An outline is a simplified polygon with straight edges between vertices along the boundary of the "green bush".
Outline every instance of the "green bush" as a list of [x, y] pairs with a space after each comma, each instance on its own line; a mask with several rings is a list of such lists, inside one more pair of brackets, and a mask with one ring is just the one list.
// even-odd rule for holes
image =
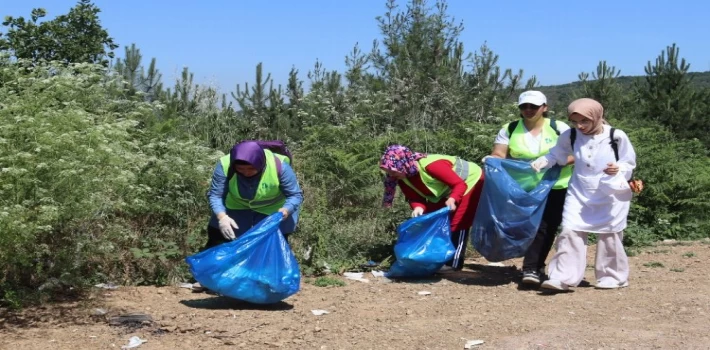
[[5, 295], [16, 295], [20, 289], [34, 290], [51, 279], [58, 280], [57, 286], [78, 286], [101, 280], [116, 280], [123, 283], [151, 283], [175, 277], [177, 262], [195, 249], [195, 241], [187, 237], [203, 227], [206, 214], [204, 195], [207, 185], [206, 178], [219, 154], [188, 140], [180, 140], [156, 133], [143, 127], [145, 120], [153, 119], [159, 104], [120, 99], [113, 89], [116, 85], [108, 78], [103, 67], [89, 64], [78, 64], [67, 67], [57, 64], [36, 65], [20, 62], [2, 65], [0, 88], [0, 266], [4, 266], [0, 275], [0, 287]]
[[622, 126], [631, 139], [637, 154], [637, 169], [633, 176], [644, 181], [645, 190], [633, 200], [629, 216], [630, 227], [625, 234], [625, 243], [633, 245], [643, 245], [663, 239], [696, 239], [710, 236], [710, 201], [707, 195], [710, 191], [710, 160], [703, 145], [697, 140], [680, 140], [672, 133], [658, 126], [654, 128], [647, 127], [627, 128]]

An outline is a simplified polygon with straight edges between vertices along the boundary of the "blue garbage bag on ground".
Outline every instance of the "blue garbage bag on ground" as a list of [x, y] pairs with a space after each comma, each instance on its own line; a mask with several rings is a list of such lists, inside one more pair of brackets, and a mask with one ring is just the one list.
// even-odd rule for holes
[[472, 243], [475, 249], [489, 261], [496, 262], [523, 256], [534, 239], [541, 221], [548, 195], [559, 176], [562, 167], [556, 166], [542, 173], [536, 173], [527, 161], [493, 158], [487, 158], [484, 165], [485, 182], [472, 229]]
[[278, 302], [298, 292], [300, 287], [300, 271], [298, 263], [290, 247], [278, 228], [284, 214], [278, 212], [267, 217], [235, 240], [211, 248], [186, 258], [194, 278], [203, 286], [219, 294], [233, 298], [257, 304], [269, 304]]
[[388, 277], [420, 277], [432, 275], [437, 271], [449, 260], [454, 257], [455, 249], [450, 238], [450, 230], [449, 209], [445, 207], [434, 212], [410, 219], [398, 226], [398, 239], [394, 248], [396, 260], [386, 275]]

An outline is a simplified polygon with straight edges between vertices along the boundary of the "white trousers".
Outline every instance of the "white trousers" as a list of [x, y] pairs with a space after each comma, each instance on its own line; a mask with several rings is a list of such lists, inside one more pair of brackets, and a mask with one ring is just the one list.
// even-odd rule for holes
[[[551, 280], [557, 280], [569, 286], [576, 286], [584, 279], [587, 257], [587, 232], [576, 231], [563, 227], [562, 231], [556, 242], [556, 252], [550, 262], [548, 275]], [[596, 233], [598, 237], [595, 264], [595, 272], [597, 283], [610, 279], [620, 284], [628, 281], [629, 272], [629, 262], [622, 243], [623, 231], [615, 233]]]

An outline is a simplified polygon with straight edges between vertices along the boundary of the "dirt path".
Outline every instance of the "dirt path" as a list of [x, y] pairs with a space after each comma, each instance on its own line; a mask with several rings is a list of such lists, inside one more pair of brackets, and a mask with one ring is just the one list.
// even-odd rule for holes
[[[366, 275], [370, 283], [347, 280], [345, 287], [317, 287], [305, 282], [299, 293], [279, 304], [266, 308], [255, 307], [222, 297], [194, 293], [178, 287], [125, 287], [104, 293], [86, 305], [55, 305], [40, 309], [26, 310], [19, 316], [0, 311], [0, 349], [120, 349], [132, 335], [148, 340], [137, 349], [211, 349], [216, 348], [281, 349], [463, 349], [467, 340], [484, 340], [478, 349], [710, 349], [710, 241], [679, 245], [666, 244], [648, 248], [632, 258], [631, 287], [619, 290], [596, 290], [592, 287], [578, 287], [571, 293], [548, 296], [529, 290], [519, 290], [517, 285], [519, 260], [506, 261], [504, 267], [489, 266], [484, 259], [470, 260], [464, 272], [425, 280], [389, 283], [386, 279]], [[109, 316], [130, 312], [142, 312], [152, 316], [157, 325], [134, 329], [107, 325], [106, 316], [89, 316], [95, 307], [106, 308]], [[328, 310], [328, 315], [316, 316], [311, 313], [315, 309]], [[591, 258], [586, 279], [594, 281]], [[429, 291], [431, 295], [418, 295], [419, 291]]]

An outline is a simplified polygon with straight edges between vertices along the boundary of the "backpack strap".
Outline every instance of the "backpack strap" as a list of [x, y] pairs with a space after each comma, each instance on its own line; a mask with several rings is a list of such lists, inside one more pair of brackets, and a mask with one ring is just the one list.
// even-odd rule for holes
[[520, 120], [516, 120], [508, 124], [507, 130], [508, 132], [508, 136], [509, 138], [517, 127]]
[[550, 126], [555, 132], [559, 137], [560, 133], [560, 132], [557, 127], [557, 123], [555, 119], [551, 118], [549, 118], [550, 120]]
[[274, 157], [276, 165], [277, 170], [277, 174], [280, 175], [282, 170], [282, 164], [281, 159], [274, 155]]
[[[520, 120], [516, 120], [508, 124], [508, 125], [507, 129], [508, 133], [509, 138], [517, 127]], [[557, 123], [555, 119], [549, 117], [550, 121], [550, 126], [555, 132], [559, 137], [560, 133], [560, 132], [557, 127]]]
[[618, 149], [618, 145], [617, 141], [614, 137], [615, 128], [613, 126], [610, 130], [610, 137], [611, 139], [610, 144], [612, 149], [613, 149], [616, 161], [618, 162], [619, 158]]
[[[618, 149], [618, 142], [614, 137], [615, 128], [613, 126], [610, 130], [610, 137], [611, 139], [610, 143], [611, 147], [614, 152], [614, 155], [617, 162], [618, 162], [619, 158]], [[570, 133], [571, 131], [570, 139], [571, 147], [574, 152], [574, 145], [576, 137], [576, 128], [571, 128]]]

